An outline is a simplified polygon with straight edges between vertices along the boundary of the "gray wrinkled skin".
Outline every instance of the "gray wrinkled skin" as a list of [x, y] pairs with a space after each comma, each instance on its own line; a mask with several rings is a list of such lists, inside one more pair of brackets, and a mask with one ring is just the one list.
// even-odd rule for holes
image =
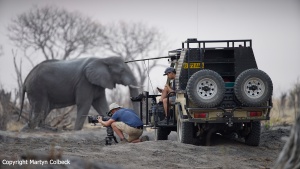
[[[29, 129], [33, 129], [38, 126], [43, 127], [46, 118], [52, 109], [61, 108], [73, 105], [77, 105], [77, 116], [74, 129], [78, 130], [82, 129], [85, 120], [91, 106], [101, 115], [105, 115], [108, 110], [108, 106], [105, 94], [105, 88], [112, 89], [118, 84], [128, 86], [130, 85], [137, 86], [136, 80], [132, 72], [122, 58], [118, 57], [111, 57], [102, 59], [96, 58], [86, 58], [63, 61], [57, 60], [49, 60], [41, 63], [34, 67], [28, 75], [23, 85], [23, 96], [21, 108], [21, 114], [23, 105], [25, 93], [26, 91], [29, 102], [31, 106], [30, 117], [28, 124]], [[131, 96], [138, 96], [138, 88], [130, 88], [130, 92]], [[138, 110], [136, 106], [133, 109]]]

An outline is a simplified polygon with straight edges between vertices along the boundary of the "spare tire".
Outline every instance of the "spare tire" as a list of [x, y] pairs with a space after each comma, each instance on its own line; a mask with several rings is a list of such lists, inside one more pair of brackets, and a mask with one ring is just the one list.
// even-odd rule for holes
[[261, 106], [263, 105], [271, 98], [273, 90], [273, 85], [271, 79], [266, 73], [261, 70], [257, 69], [250, 69], [243, 71], [236, 79], [234, 88], [234, 92], [237, 99], [243, 104], [247, 106], [255, 107], [256, 106]]
[[222, 78], [217, 72], [210, 70], [206, 69], [202, 69], [192, 75], [188, 81], [186, 89], [187, 93], [188, 96], [191, 101], [198, 106], [206, 108], [210, 108], [216, 106], [220, 104], [224, 97], [225, 89], [225, 84]]

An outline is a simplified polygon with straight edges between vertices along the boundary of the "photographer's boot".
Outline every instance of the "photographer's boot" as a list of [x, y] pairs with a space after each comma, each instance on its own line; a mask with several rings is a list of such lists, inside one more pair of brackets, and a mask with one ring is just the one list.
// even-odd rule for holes
[[149, 141], [149, 137], [146, 135], [147, 136], [142, 136], [140, 140], [141, 142], [148, 141]]

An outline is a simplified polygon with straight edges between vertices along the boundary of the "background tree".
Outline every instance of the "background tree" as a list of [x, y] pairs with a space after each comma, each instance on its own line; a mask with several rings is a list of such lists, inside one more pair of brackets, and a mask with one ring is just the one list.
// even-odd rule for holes
[[3, 47], [4, 46], [0, 45], [0, 58], [3, 54]]
[[[75, 58], [81, 55], [92, 51], [96, 49], [100, 50], [108, 56], [113, 55], [123, 57], [125, 61], [130, 60], [161, 56], [163, 47], [162, 42], [163, 35], [156, 29], [141, 23], [130, 23], [120, 22], [103, 26], [76, 12], [71, 12], [52, 6], [40, 7], [34, 6], [32, 9], [17, 16], [8, 27], [9, 35], [10, 40], [22, 51], [29, 62], [30, 62], [33, 67], [35, 64], [33, 60], [42, 54], [44, 60], [53, 59], [60, 59]], [[147, 71], [150, 72], [153, 67], [157, 65], [157, 60], [155, 60], [146, 66], [141, 62], [130, 63], [129, 65], [136, 74], [137, 78], [140, 79], [140, 84], [143, 85], [147, 77]]]
[[300, 108], [299, 110], [300, 104], [300, 84], [299, 79], [296, 84], [295, 83], [293, 89], [290, 90], [289, 99], [289, 107], [294, 109], [295, 116], [296, 118], [299, 113], [300, 115]]
[[19, 88], [15, 89], [15, 99], [14, 104], [17, 105], [17, 100], [21, 100], [22, 94], [22, 86], [23, 82], [22, 71], [22, 57], [19, 61], [19, 63], [17, 63], [17, 50], [12, 50], [13, 60], [15, 71], [17, 78], [17, 83], [18, 87]]
[[83, 16], [79, 13], [75, 12], [71, 12], [52, 6], [40, 7], [35, 6], [27, 12], [23, 13], [12, 19], [12, 23], [8, 26], [9, 38], [16, 46], [24, 52], [24, 55], [33, 66], [36, 64], [32, 62], [34, 54], [38, 52], [39, 57], [43, 56], [45, 60], [54, 59], [62, 59], [64, 60], [71, 57], [75, 58], [97, 47], [101, 46], [101, 40], [103, 36], [103, 26], [93, 21], [89, 18]]
[[[120, 21], [120, 22], [107, 25], [105, 31], [103, 39], [104, 47], [103, 52], [109, 55], [113, 55], [123, 57], [125, 61], [135, 60], [140, 59], [163, 56], [165, 51], [166, 46], [161, 42], [165, 41], [163, 34], [159, 32], [157, 28], [147, 26], [147, 25], [140, 22], [134, 23], [128, 23]], [[127, 64], [132, 68], [139, 80], [139, 84], [144, 85], [148, 75], [147, 72], [150, 72], [155, 66], [159, 66], [158, 61], [160, 60], [152, 60], [149, 64], [144, 62], [132, 62]]]
[[279, 115], [280, 117], [284, 117], [285, 115], [285, 111], [287, 99], [287, 93], [283, 92], [282, 92], [279, 98]]
[[[23, 53], [26, 58], [33, 67], [37, 63], [33, 62], [39, 57], [38, 61], [53, 59], [60, 59], [64, 60], [70, 58], [70, 57], [75, 58], [101, 46], [102, 35], [104, 27], [88, 18], [83, 16], [79, 13], [75, 12], [69, 12], [63, 9], [58, 8], [54, 6], [46, 6], [41, 8], [34, 6], [27, 12], [25, 12], [13, 18], [11, 24], [8, 26], [9, 38]], [[17, 90], [21, 92], [22, 81], [22, 58], [17, 65], [17, 50], [13, 50], [14, 64], [19, 89]]]
[[[60, 59], [65, 60], [69, 58], [76, 58], [93, 50], [100, 47], [104, 27], [88, 18], [83, 16], [79, 13], [75, 12], [69, 12], [63, 9], [58, 8], [54, 6], [39, 7], [35, 6], [27, 12], [25, 12], [13, 18], [11, 24], [8, 26], [9, 38], [18, 48], [26, 59], [31, 65], [33, 67], [39, 62], [43, 60], [56, 59]], [[13, 50], [14, 64], [19, 89], [16, 90], [16, 98], [20, 98], [22, 80], [22, 59], [17, 62], [17, 50]], [[73, 108], [68, 108], [64, 110], [55, 110], [61, 113], [51, 113], [54, 114], [58, 114], [63, 118], [67, 118]], [[59, 119], [55, 121], [61, 122], [65, 120]], [[57, 122], [54, 126], [58, 126]], [[57, 117], [51, 117], [56, 119]]]

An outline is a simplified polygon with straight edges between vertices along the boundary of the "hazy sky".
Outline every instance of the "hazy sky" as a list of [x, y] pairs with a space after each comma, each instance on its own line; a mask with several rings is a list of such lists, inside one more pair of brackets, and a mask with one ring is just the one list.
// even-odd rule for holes
[[[15, 76], [12, 58], [11, 50], [16, 48], [11, 45], [6, 35], [7, 34], [6, 27], [12, 17], [28, 10], [35, 4], [41, 6], [48, 4], [54, 4], [57, 6], [66, 8], [71, 11], [79, 11], [84, 15], [89, 16], [103, 24], [118, 21], [142, 22], [150, 26], [156, 27], [168, 37], [169, 44], [170, 48], [165, 49], [165, 56], [169, 50], [181, 48], [181, 42], [189, 38], [197, 38], [201, 40], [238, 39], [253, 39], [253, 48], [259, 68], [269, 74], [273, 81], [274, 87], [274, 93], [277, 95], [290, 89], [300, 77], [300, 71], [299, 67], [300, 59], [300, 0], [254, 0], [250, 1], [238, 0], [183, 0], [120, 0], [48, 0], [0, 0], [0, 44], [4, 49], [4, 55], [0, 57], [0, 83], [6, 89], [10, 90], [16, 87]], [[151, 79], [155, 86], [162, 86], [165, 80], [161, 80], [163, 68], [160, 68], [151, 75]], [[24, 68], [24, 79], [30, 68]], [[162, 61], [167, 65], [167, 61]]]

